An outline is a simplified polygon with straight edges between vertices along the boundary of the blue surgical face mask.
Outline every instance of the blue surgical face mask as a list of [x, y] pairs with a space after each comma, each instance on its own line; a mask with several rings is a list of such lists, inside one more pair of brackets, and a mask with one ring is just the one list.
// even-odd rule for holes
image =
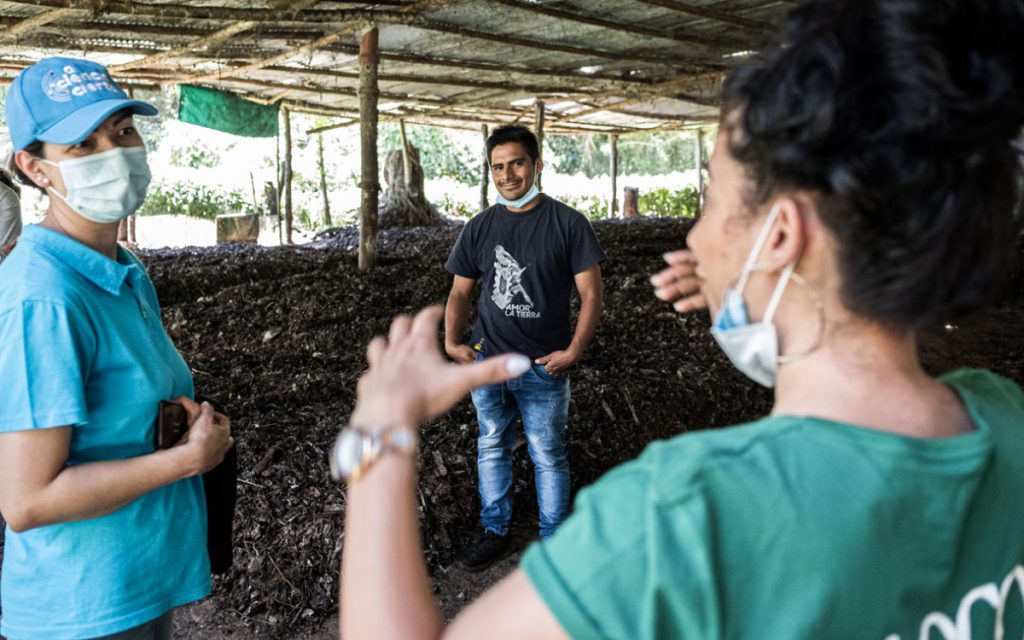
[[735, 366], [751, 379], [766, 387], [774, 387], [779, 358], [777, 331], [772, 321], [786, 286], [793, 275], [796, 259], [784, 269], [761, 322], [752, 324], [742, 294], [751, 273], [761, 269], [756, 263], [779, 212], [777, 203], [769, 214], [753, 246], [735, 287], [726, 288], [721, 307], [714, 320], [711, 332], [716, 341]]
[[114, 223], [138, 211], [144, 201], [151, 177], [144, 146], [132, 147], [117, 147], [111, 150], [82, 157], [64, 160], [58, 163], [41, 160], [59, 168], [67, 193], [66, 197], [51, 187], [47, 188], [50, 194], [62, 200], [74, 211], [85, 218], [98, 223]]
[[524, 196], [516, 200], [509, 200], [500, 195], [500, 192], [496, 199], [498, 203], [508, 207], [520, 209], [533, 200], [540, 192], [535, 181], [534, 183]]

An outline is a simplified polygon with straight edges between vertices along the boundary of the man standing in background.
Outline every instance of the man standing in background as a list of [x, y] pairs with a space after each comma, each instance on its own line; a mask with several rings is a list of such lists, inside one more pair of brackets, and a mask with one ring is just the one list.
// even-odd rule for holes
[[[496, 128], [486, 143], [492, 178], [499, 194], [497, 204], [481, 212], [466, 224], [445, 266], [455, 276], [445, 313], [445, 346], [448, 356], [460, 364], [509, 352], [523, 353], [536, 363], [522, 378], [472, 391], [479, 424], [478, 467], [483, 530], [458, 558], [458, 564], [468, 571], [480, 571], [510, 553], [509, 529], [512, 515], [512, 452], [516, 438], [511, 426], [517, 414], [521, 415], [529, 453], [534, 464], [541, 538], [551, 536], [568, 514], [570, 479], [565, 443], [570, 391], [569, 375], [595, 333], [603, 305], [600, 264], [606, 257], [588, 220], [581, 213], [539, 192], [535, 181], [542, 168], [537, 139], [526, 127], [511, 125]], [[483, 284], [477, 306], [477, 318], [470, 344], [463, 342], [474, 287], [478, 280]], [[571, 299], [574, 286], [581, 299], [575, 332], [571, 324]]]

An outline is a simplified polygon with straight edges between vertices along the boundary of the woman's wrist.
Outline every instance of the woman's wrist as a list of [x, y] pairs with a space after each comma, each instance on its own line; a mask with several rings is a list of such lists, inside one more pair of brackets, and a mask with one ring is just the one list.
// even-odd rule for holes
[[162, 458], [167, 464], [170, 471], [171, 478], [170, 482], [174, 482], [196, 476], [201, 473], [201, 467], [191, 454], [186, 445], [177, 445], [166, 449], [155, 451], [152, 455]]
[[416, 411], [410, 407], [403, 406], [402, 402], [371, 402], [359, 401], [351, 414], [349, 426], [368, 433], [381, 431], [394, 427], [402, 427], [417, 428], [420, 421]]

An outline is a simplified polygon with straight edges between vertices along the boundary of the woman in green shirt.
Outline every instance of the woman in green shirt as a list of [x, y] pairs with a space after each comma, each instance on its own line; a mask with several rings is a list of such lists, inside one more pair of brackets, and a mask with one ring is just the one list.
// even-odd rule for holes
[[670, 267], [653, 279], [657, 295], [682, 311], [708, 306], [714, 318], [712, 333], [732, 361], [751, 378], [776, 390], [772, 415], [750, 424], [662, 441], [580, 493], [573, 515], [553, 538], [530, 548], [518, 569], [444, 629], [422, 563], [416, 521], [414, 433], [417, 424], [446, 410], [474, 386], [514, 377], [530, 364], [514, 355], [465, 366], [447, 366], [436, 346], [437, 308], [394, 320], [389, 337], [371, 342], [356, 409], [333, 457], [339, 473], [350, 477], [341, 596], [342, 635], [347, 640], [363, 638], [918, 638], [1021, 637], [1024, 616], [1024, 393], [1014, 384], [985, 371], [959, 371], [935, 380], [918, 364], [917, 331], [972, 311], [991, 299], [1008, 269], [1019, 166], [1013, 142], [1024, 124], [1024, 6], [1020, 0], [809, 0], [792, 11], [779, 42], [732, 71], [723, 89], [720, 131], [710, 165], [705, 213], [688, 237], [689, 250], [669, 257]]

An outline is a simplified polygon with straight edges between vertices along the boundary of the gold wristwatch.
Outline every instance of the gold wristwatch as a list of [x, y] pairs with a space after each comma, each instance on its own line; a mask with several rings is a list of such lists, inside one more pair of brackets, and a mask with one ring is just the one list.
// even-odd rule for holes
[[418, 442], [418, 436], [415, 428], [401, 426], [384, 429], [376, 429], [369, 431], [348, 427], [343, 428], [339, 434], [332, 449], [330, 457], [330, 468], [332, 477], [337, 481], [344, 480], [350, 483], [357, 481], [377, 459], [386, 453], [395, 452], [410, 454], [415, 452]]

